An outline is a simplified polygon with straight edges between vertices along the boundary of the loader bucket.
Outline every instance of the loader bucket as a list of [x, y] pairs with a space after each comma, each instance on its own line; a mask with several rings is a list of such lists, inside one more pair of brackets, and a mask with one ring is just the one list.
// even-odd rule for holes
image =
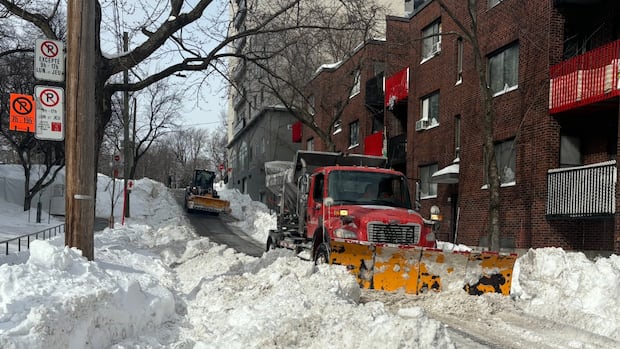
[[406, 246], [376, 245], [347, 240], [331, 241], [331, 250], [330, 263], [344, 265], [356, 276], [361, 287], [392, 292], [398, 291], [413, 294], [419, 294], [432, 291], [463, 289], [470, 294], [475, 295], [492, 292], [509, 295], [510, 291], [513, 267], [516, 260], [516, 254], [506, 255], [488, 252], [445, 252], [441, 250]]

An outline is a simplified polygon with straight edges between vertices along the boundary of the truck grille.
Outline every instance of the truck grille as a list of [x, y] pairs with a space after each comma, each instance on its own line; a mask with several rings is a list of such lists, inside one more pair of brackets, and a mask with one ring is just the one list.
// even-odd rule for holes
[[368, 236], [369, 242], [382, 243], [407, 244], [417, 244], [420, 239], [421, 226], [417, 224], [400, 225], [394, 224], [387, 224], [375, 222], [368, 223]]

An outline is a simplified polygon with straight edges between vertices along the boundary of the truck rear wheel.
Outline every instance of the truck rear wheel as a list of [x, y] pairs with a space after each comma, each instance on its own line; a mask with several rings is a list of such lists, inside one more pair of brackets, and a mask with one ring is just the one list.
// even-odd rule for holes
[[319, 245], [315, 254], [314, 261], [316, 265], [321, 264], [329, 264], [329, 260], [330, 252], [329, 244], [325, 242], [324, 242]]

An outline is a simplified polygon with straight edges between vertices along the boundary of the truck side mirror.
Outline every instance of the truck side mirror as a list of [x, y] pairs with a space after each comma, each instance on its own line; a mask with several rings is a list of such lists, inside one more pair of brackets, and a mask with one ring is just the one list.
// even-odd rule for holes
[[417, 212], [418, 211], [421, 209], [421, 194], [420, 185], [419, 181], [416, 181], [415, 184], [415, 199], [414, 208]]

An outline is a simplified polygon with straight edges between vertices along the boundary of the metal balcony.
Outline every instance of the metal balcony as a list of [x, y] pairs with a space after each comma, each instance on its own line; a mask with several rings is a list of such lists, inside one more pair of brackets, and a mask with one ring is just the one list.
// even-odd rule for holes
[[549, 110], [551, 114], [554, 114], [602, 101], [620, 95], [620, 82], [618, 78], [620, 71], [620, 39], [578, 56], [573, 57], [550, 68]]
[[547, 183], [548, 192], [546, 210], [546, 218], [579, 218], [609, 216], [615, 214], [616, 202], [615, 198], [617, 175], [616, 160], [585, 166], [548, 170]]

